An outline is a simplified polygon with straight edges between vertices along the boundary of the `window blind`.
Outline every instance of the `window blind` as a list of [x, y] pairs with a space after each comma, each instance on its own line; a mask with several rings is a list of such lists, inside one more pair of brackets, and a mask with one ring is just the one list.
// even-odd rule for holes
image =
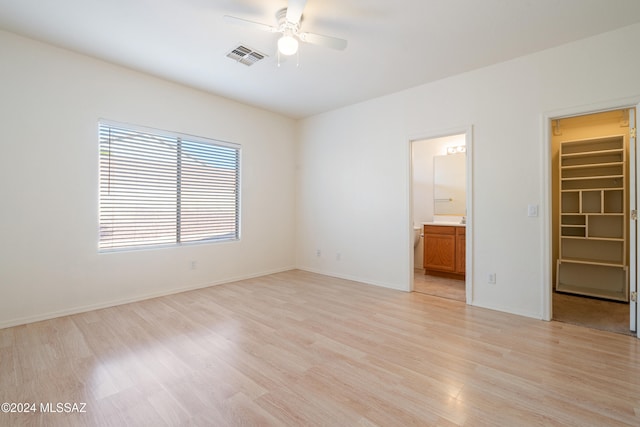
[[238, 239], [239, 233], [239, 146], [231, 144], [183, 135], [100, 122], [99, 127], [99, 249], [103, 250]]

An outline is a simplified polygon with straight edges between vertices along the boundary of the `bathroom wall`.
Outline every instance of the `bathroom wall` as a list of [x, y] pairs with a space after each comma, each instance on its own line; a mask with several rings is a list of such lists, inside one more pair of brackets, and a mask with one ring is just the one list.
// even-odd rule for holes
[[[413, 225], [420, 226], [425, 222], [431, 222], [434, 218], [433, 185], [434, 169], [433, 171], [434, 160], [434, 156], [442, 155], [446, 155], [448, 146], [456, 146], [465, 144], [465, 134], [429, 139], [424, 139], [412, 141], [412, 169], [413, 181], [412, 186], [413, 208]], [[423, 243], [422, 238], [414, 252], [414, 268], [419, 269], [423, 269]]]

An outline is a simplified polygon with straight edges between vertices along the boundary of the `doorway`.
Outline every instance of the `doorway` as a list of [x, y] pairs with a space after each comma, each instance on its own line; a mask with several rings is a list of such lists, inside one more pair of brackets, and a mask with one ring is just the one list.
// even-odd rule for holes
[[624, 334], [632, 334], [630, 320], [630, 262], [635, 253], [630, 242], [633, 233], [630, 224], [631, 189], [636, 179], [630, 179], [635, 169], [630, 149], [631, 133], [635, 120], [635, 109], [626, 108], [597, 113], [550, 119], [552, 193], [551, 214], [552, 222], [552, 316], [553, 320]]
[[[465, 302], [471, 302], [467, 295], [471, 293], [467, 278], [470, 276], [471, 254], [467, 256], [470, 231], [470, 164], [468, 160], [471, 150], [470, 137], [472, 132], [468, 131], [441, 136], [410, 140], [411, 150], [412, 226], [413, 258], [412, 291]], [[448, 245], [442, 256], [445, 267], [425, 270], [425, 228], [425, 224], [434, 225], [451, 234], [442, 238]], [[427, 260], [430, 253], [427, 249]]]

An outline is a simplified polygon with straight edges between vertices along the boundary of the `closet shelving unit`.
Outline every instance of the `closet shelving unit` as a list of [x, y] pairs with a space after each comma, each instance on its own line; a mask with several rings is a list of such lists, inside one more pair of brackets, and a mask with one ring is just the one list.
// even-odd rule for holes
[[556, 290], [564, 292], [628, 302], [627, 232], [626, 169], [626, 153], [624, 135], [564, 142], [560, 145], [560, 215], [559, 258], [557, 262]]

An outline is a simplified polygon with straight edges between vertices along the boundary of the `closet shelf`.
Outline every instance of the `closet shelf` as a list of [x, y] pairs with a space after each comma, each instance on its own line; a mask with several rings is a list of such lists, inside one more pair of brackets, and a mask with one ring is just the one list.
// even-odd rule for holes
[[591, 163], [571, 165], [565, 165], [561, 166], [562, 171], [563, 170], [586, 169], [591, 169], [622, 166], [625, 164], [622, 162], [612, 162], [610, 163]]
[[611, 262], [599, 261], [594, 259], [588, 258], [583, 259], [577, 258], [563, 258], [561, 261], [565, 263], [584, 264], [603, 266], [618, 267], [622, 268], [626, 266], [621, 263]]
[[566, 152], [562, 154], [562, 157], [579, 157], [577, 156], [586, 157], [593, 157], [605, 154], [617, 153], [624, 154], [624, 148], [613, 148], [615, 149], [596, 150], [592, 150], [577, 152]]
[[[566, 181], [587, 180], [606, 179], [620, 179], [624, 178], [624, 175], [594, 175], [592, 176], [568, 177], [561, 180]], [[609, 187], [604, 187], [607, 188]], [[565, 191], [567, 190], [562, 190]]]
[[626, 239], [622, 238], [599, 237], [591, 236], [580, 236], [562, 235], [561, 238], [566, 239], [587, 240], [611, 241], [614, 242], [625, 242]]

